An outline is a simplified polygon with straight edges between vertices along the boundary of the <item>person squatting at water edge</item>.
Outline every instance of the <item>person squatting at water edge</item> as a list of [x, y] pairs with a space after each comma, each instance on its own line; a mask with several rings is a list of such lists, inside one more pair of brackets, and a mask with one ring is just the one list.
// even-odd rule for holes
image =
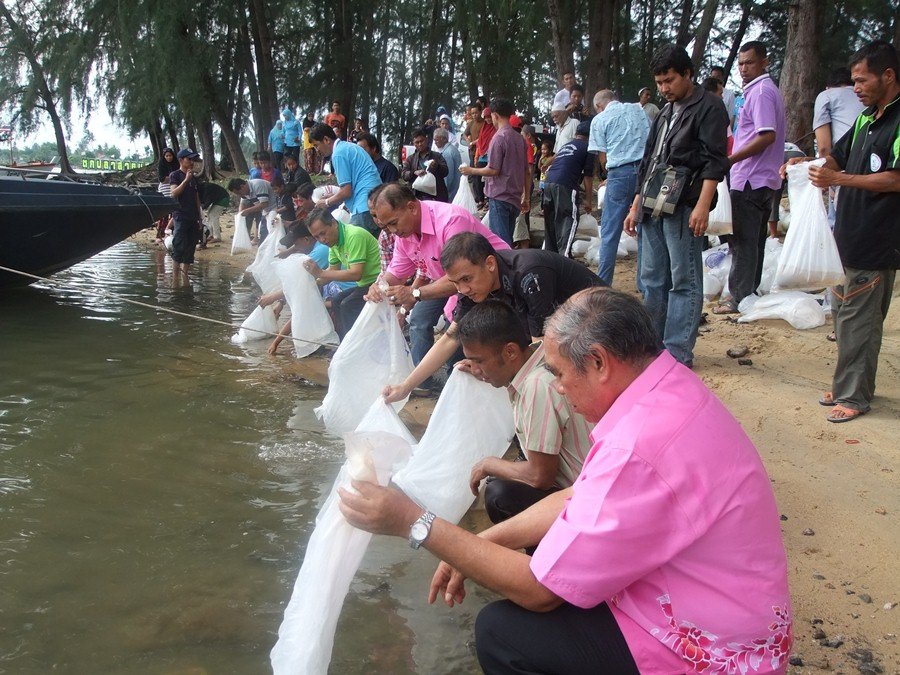
[[[356, 493], [340, 489], [341, 511], [352, 525], [370, 532], [408, 538], [413, 549], [426, 548], [441, 560], [432, 580], [428, 600], [442, 599], [450, 608], [466, 598], [466, 578], [504, 597], [480, 611], [475, 624], [476, 652], [485, 673], [613, 673], [655, 675], [691, 672], [785, 673], [792, 642], [792, 624], [785, 553], [772, 486], [755, 447], [726, 408], [696, 375], [661, 348], [652, 319], [637, 299], [609, 288], [591, 288], [572, 296], [548, 321], [544, 335], [545, 357], [558, 391], [595, 427], [591, 434], [593, 445], [578, 478], [570, 488], [555, 492], [525, 511], [476, 535], [434, 516], [398, 490], [364, 481], [352, 481]], [[519, 550], [536, 546], [533, 557]]]
[[453, 357], [459, 349], [457, 324], [473, 306], [490, 298], [502, 299], [511, 305], [532, 338], [541, 337], [546, 320], [558, 306], [579, 290], [602, 284], [601, 280], [582, 264], [553, 252], [536, 249], [495, 250], [483, 235], [473, 232], [460, 232], [447, 241], [440, 255], [440, 261], [447, 278], [459, 291], [450, 326], [402, 383], [389, 385], [382, 392], [388, 403], [403, 399]]

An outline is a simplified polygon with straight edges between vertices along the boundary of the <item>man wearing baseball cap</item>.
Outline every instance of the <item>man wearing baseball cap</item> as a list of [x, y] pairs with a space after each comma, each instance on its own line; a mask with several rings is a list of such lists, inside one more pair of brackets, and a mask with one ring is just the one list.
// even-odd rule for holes
[[[582, 202], [585, 214], [592, 212], [593, 178], [596, 156], [588, 151], [588, 141], [590, 133], [590, 121], [579, 122], [575, 132], [575, 138], [562, 146], [557, 153], [547, 173], [541, 204], [544, 216], [545, 226], [544, 249], [569, 257], [576, 232], [577, 206]], [[579, 195], [579, 185], [584, 185], [585, 195], [583, 203]]]
[[189, 267], [194, 261], [194, 253], [201, 234], [201, 207], [197, 182], [193, 174], [194, 162], [200, 160], [200, 155], [192, 149], [186, 147], [177, 153], [179, 169], [170, 174], [171, 195], [178, 203], [178, 208], [173, 212], [174, 234], [172, 245], [172, 256], [175, 263], [176, 274], [180, 271], [187, 273]]

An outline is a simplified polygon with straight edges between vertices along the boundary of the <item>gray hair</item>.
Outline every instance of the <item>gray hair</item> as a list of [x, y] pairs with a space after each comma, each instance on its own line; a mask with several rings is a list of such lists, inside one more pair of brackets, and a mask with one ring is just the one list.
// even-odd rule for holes
[[593, 100], [593, 104], [595, 108], [601, 105], [605, 106], [617, 98], [614, 91], [607, 89], [596, 91]]
[[654, 359], [661, 351], [660, 340], [649, 313], [635, 297], [606, 287], [593, 287], [581, 291], [569, 298], [547, 321], [545, 327], [545, 337], [554, 340], [558, 345], [559, 353], [572, 362], [578, 372], [585, 372], [588, 361], [593, 358], [592, 348], [599, 344], [617, 359], [629, 363], [635, 363], [649, 357]]
[[434, 130], [433, 135], [433, 139], [441, 138], [445, 140], [449, 140], [449, 133], [445, 128], [439, 127]]

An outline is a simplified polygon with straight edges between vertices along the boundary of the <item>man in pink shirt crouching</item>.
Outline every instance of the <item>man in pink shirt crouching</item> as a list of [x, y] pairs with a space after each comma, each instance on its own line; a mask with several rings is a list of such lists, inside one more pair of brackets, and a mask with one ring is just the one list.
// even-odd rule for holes
[[[464, 600], [466, 577], [506, 597], [483, 608], [475, 625], [477, 655], [485, 673], [785, 673], [792, 640], [786, 561], [775, 500], [767, 474], [751, 441], [723, 405], [692, 372], [660, 349], [651, 318], [636, 298], [605, 288], [590, 288], [573, 296], [546, 322], [545, 360], [568, 404], [596, 426], [591, 435], [593, 446], [573, 487], [550, 495], [524, 512], [477, 535], [437, 518], [396, 490], [354, 481], [358, 495], [341, 491], [341, 510], [352, 525], [373, 532], [408, 537], [412, 548], [425, 547], [442, 561], [431, 583], [430, 602], [440, 596], [450, 607]], [[538, 545], [532, 558], [518, 550]]]

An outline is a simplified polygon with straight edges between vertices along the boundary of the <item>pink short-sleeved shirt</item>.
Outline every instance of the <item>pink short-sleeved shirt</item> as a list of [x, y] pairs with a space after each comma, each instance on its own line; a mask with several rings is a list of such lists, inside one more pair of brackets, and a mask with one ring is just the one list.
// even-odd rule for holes
[[685, 673], [784, 673], [792, 640], [786, 559], [781, 537], [778, 513], [770, 483], [755, 447], [725, 407], [693, 373], [664, 352], [622, 393], [591, 434], [594, 444], [566, 506], [536, 550], [530, 565], [538, 581], [569, 603], [585, 608], [607, 602], [643, 675]]
[[447, 240], [460, 232], [475, 232], [486, 237], [495, 250], [506, 250], [510, 248], [508, 244], [492, 232], [464, 208], [452, 204], [433, 201], [420, 201], [421, 213], [421, 235], [411, 235], [404, 238], [399, 237], [395, 238], [393, 258], [387, 270], [397, 278], [405, 279], [412, 275], [418, 265], [423, 263], [429, 277], [433, 280], [441, 279], [445, 274], [440, 262], [440, 255]]

